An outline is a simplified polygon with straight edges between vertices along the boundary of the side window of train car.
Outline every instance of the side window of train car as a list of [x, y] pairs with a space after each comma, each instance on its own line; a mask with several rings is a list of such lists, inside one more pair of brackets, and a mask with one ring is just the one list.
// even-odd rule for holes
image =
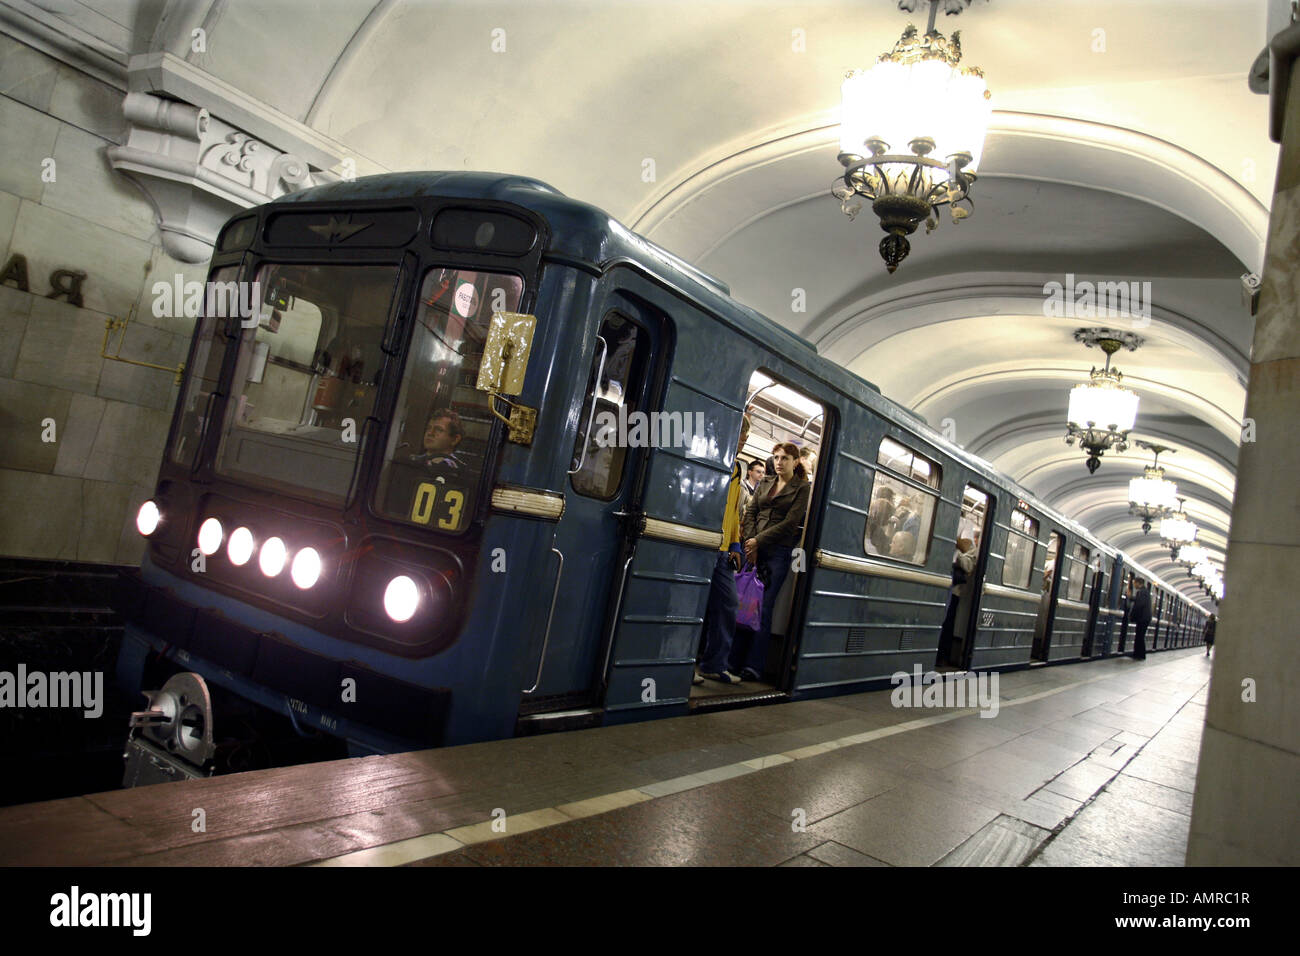
[[1091, 574], [1089, 566], [1090, 553], [1089, 549], [1079, 544], [1075, 544], [1071, 558], [1070, 577], [1067, 596], [1068, 600], [1081, 601]]
[[941, 469], [936, 463], [916, 453], [894, 440], [887, 437], [882, 440], [877, 457], [878, 465], [873, 484], [863, 547], [868, 555], [887, 557], [922, 566], [927, 559], [941, 479]]
[[1033, 568], [1039, 528], [1039, 522], [1018, 510], [1012, 510], [1010, 527], [1003, 571], [1003, 585], [1028, 588]]
[[582, 409], [569, 472], [573, 489], [584, 496], [607, 500], [614, 498], [622, 482], [628, 449], [617, 434], [618, 422], [628, 422], [632, 413], [637, 411], [645, 375], [649, 345], [647, 336], [635, 323], [615, 312], [609, 314], [601, 325]]

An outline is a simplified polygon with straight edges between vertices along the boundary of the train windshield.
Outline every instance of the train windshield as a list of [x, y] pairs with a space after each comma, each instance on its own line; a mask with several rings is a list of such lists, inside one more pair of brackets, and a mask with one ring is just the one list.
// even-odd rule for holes
[[487, 394], [476, 389], [477, 376], [492, 312], [518, 310], [524, 291], [523, 279], [513, 275], [461, 269], [432, 269], [423, 280], [408, 358], [374, 502], [375, 511], [396, 519], [454, 535], [466, 530], [476, 508], [476, 497], [484, 471], [493, 419]]
[[306, 265], [267, 265], [258, 272], [257, 324], [243, 328], [230, 403], [216, 464], [218, 471], [232, 477], [248, 479], [337, 504], [347, 495], [354, 473], [363, 425], [372, 412], [383, 358], [381, 342], [399, 270], [391, 266]]

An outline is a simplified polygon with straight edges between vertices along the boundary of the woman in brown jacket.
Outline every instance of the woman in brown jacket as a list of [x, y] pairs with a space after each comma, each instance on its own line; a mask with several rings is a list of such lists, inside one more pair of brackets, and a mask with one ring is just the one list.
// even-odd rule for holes
[[734, 644], [730, 670], [741, 675], [742, 680], [760, 681], [765, 669], [773, 606], [790, 569], [793, 549], [800, 542], [810, 500], [810, 486], [804, 467], [799, 460], [799, 449], [791, 443], [782, 443], [774, 448], [773, 459], [777, 474], [773, 477], [764, 478], [755, 491], [742, 521], [741, 536], [747, 561], [758, 566], [765, 583], [760, 627], [747, 651]]

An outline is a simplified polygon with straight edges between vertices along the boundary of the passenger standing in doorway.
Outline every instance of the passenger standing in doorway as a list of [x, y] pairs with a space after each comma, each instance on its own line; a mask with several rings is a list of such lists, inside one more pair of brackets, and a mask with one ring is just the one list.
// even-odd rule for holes
[[1211, 614], [1206, 623], [1204, 630], [1204, 642], [1206, 646], [1206, 656], [1209, 657], [1215, 641], [1216, 621], [1216, 616]]
[[774, 448], [773, 459], [776, 476], [764, 479], [758, 487], [745, 514], [741, 530], [746, 560], [757, 566], [765, 584], [759, 629], [745, 654], [739, 654], [733, 648], [732, 671], [738, 669], [743, 680], [760, 681], [765, 669], [772, 624], [772, 611], [782, 586], [789, 573], [794, 547], [799, 544], [810, 501], [810, 486], [796, 446], [791, 443], [781, 443]]
[[1135, 582], [1135, 590], [1132, 605], [1131, 616], [1135, 624], [1136, 630], [1133, 651], [1133, 657], [1137, 660], [1144, 660], [1146, 656], [1145, 634], [1152, 618], [1150, 593], [1143, 579], [1137, 578]]
[[750, 428], [750, 418], [744, 416], [729, 486], [722, 528], [722, 539], [712, 576], [704, 621], [704, 640], [697, 673], [692, 683], [699, 684], [708, 679], [728, 684], [740, 683], [740, 679], [728, 669], [735, 634], [738, 602], [735, 572], [741, 567], [741, 499], [743, 492], [741, 462], [738, 456], [747, 439]]

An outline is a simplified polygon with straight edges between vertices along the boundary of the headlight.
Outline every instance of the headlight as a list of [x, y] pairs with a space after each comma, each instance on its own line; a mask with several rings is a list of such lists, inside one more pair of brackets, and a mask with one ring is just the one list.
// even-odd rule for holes
[[269, 577], [275, 577], [283, 571], [287, 557], [286, 547], [279, 537], [271, 537], [263, 543], [259, 556], [259, 565], [263, 573]]
[[153, 534], [160, 522], [161, 514], [156, 504], [151, 500], [147, 500], [141, 506], [136, 517], [136, 525], [139, 533], [146, 537]]
[[254, 540], [251, 531], [245, 527], [239, 527], [231, 534], [228, 547], [228, 555], [230, 562], [236, 566], [242, 566], [248, 562], [254, 550]]
[[417, 610], [419, 602], [419, 593], [415, 582], [407, 575], [399, 575], [390, 581], [384, 594], [384, 607], [390, 618], [396, 622], [403, 623], [411, 619]]
[[203, 522], [198, 533], [198, 545], [201, 553], [208, 556], [215, 554], [220, 548], [224, 535], [224, 530], [219, 520], [214, 517], [210, 517]]
[[318, 553], [315, 549], [308, 547], [300, 550], [294, 558], [291, 568], [291, 576], [294, 583], [299, 589], [305, 590], [311, 588], [319, 579], [321, 568], [321, 561]]

